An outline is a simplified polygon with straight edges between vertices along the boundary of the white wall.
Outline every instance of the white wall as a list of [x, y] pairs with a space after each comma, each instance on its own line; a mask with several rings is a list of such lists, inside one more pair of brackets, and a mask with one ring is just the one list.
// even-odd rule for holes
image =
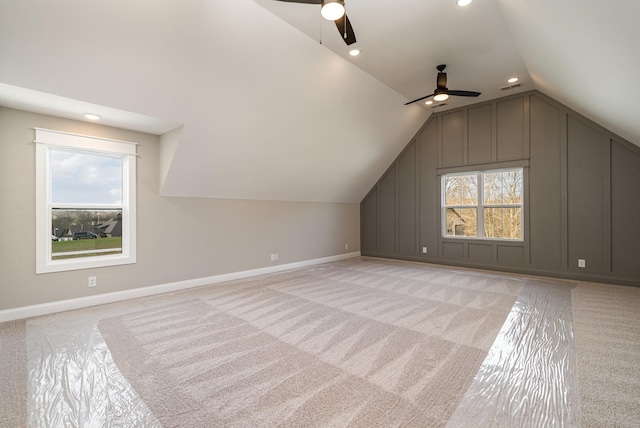
[[[95, 295], [255, 269], [355, 252], [360, 250], [359, 204], [288, 202], [159, 197], [159, 140], [157, 136], [4, 108], [0, 108], [0, 310], [9, 309]], [[50, 129], [135, 142], [139, 143], [138, 178], [137, 263], [132, 265], [35, 275], [35, 166], [34, 127]], [[98, 287], [87, 288], [87, 276], [97, 276]], [[276, 263], [270, 260], [270, 253], [278, 253], [279, 259]]]

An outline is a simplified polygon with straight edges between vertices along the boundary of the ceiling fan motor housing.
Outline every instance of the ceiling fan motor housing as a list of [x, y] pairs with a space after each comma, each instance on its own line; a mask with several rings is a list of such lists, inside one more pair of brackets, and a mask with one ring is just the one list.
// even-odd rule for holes
[[444, 72], [439, 72], [437, 76], [437, 88], [440, 89], [446, 89], [447, 81], [447, 74]]

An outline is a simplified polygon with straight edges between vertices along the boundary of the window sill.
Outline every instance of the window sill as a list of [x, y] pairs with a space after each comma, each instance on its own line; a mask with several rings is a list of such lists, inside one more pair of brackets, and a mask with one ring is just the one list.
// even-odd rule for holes
[[487, 237], [479, 238], [475, 237], [453, 236], [441, 236], [441, 240], [445, 241], [446, 240], [456, 241], [479, 242], [489, 243], [512, 244], [515, 246], [524, 246], [524, 239], [513, 239], [491, 238], [485, 238]]
[[87, 257], [80, 260], [76, 259], [55, 260], [36, 267], [36, 274], [50, 273], [68, 271], [87, 269], [114, 266], [137, 263], [134, 257], [123, 255], [116, 255], [112, 256]]

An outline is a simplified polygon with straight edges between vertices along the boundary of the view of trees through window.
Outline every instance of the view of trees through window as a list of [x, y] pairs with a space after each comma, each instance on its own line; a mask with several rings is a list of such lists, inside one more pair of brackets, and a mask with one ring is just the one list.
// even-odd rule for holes
[[508, 239], [522, 239], [523, 173], [523, 169], [515, 169], [457, 174], [451, 174], [443, 176], [444, 236], [451, 236]]
[[491, 238], [522, 239], [522, 209], [523, 197], [522, 190], [523, 186], [522, 181], [522, 170], [509, 170], [504, 172], [487, 173], [483, 175], [484, 185], [484, 236]]
[[457, 175], [445, 177], [445, 203], [448, 208], [446, 210], [446, 235], [474, 237], [477, 236], [478, 204], [478, 177], [475, 173], [474, 175]]

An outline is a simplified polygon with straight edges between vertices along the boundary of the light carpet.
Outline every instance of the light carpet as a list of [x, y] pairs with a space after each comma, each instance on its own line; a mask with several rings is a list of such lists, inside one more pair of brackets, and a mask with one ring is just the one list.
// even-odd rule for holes
[[174, 303], [100, 320], [98, 326], [120, 370], [163, 426], [211, 427], [334, 426], [371, 427], [445, 426], [478, 370], [520, 291], [521, 283], [517, 278], [404, 263], [357, 259], [189, 291]]
[[577, 357], [579, 395], [583, 428], [600, 427], [640, 427], [640, 288], [627, 287], [603, 284], [581, 283], [572, 291], [575, 344]]
[[0, 427], [21, 427], [26, 426], [27, 420], [27, 359], [25, 342], [26, 320], [19, 320], [4, 323], [0, 323], [0, 366], [1, 370], [0, 391]]

